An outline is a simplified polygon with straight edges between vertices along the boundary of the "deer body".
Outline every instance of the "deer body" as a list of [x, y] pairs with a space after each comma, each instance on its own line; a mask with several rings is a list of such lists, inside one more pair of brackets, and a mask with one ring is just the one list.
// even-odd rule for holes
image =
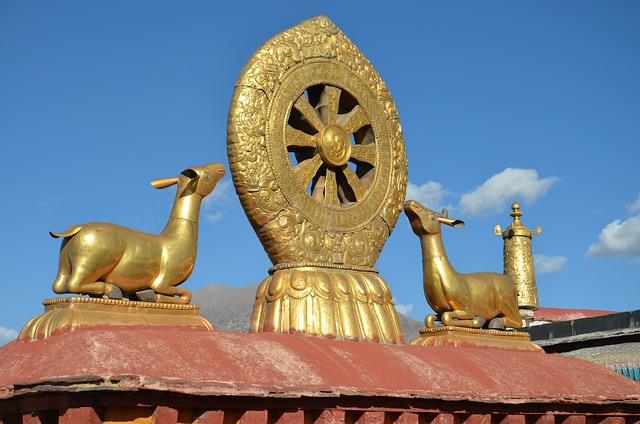
[[57, 293], [75, 293], [118, 298], [125, 294], [130, 294], [150, 289], [155, 292], [154, 300], [158, 302], [189, 303], [191, 298], [190, 290], [177, 287], [189, 277], [194, 267], [197, 249], [199, 211], [202, 199], [212, 192], [220, 178], [226, 173], [223, 165], [215, 163], [191, 168], [182, 172], [180, 177], [152, 181], [155, 188], [164, 188], [178, 183], [177, 193], [168, 223], [159, 235], [145, 233], [110, 223], [95, 222], [72, 226], [62, 233], [51, 232], [52, 237], [64, 237], [61, 248], [58, 274], [52, 290]]
[[[441, 318], [444, 325], [480, 328], [488, 321], [490, 328], [502, 328], [506, 327], [521, 328], [522, 324], [518, 309], [516, 287], [510, 278], [502, 274], [486, 272], [463, 274], [456, 271], [448, 259], [441, 237], [441, 223], [453, 226], [460, 226], [464, 224], [462, 221], [450, 219], [426, 208], [415, 201], [411, 200], [405, 203], [404, 209], [410, 221], [414, 233], [420, 237], [423, 262], [423, 282], [425, 295], [429, 304]], [[435, 316], [430, 315], [424, 320], [427, 327], [434, 327]]]

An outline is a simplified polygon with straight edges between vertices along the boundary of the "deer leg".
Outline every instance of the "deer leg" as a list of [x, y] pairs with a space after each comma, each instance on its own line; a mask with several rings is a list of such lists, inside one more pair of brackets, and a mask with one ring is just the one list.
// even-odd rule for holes
[[426, 316], [424, 321], [426, 329], [427, 328], [431, 328], [436, 327], [435, 320], [438, 317], [434, 314], [430, 314]]
[[68, 242], [68, 239], [64, 238], [60, 251], [58, 273], [55, 280], [53, 284], [53, 291], [58, 294], [68, 293], [68, 286], [67, 282], [70, 276], [71, 272], [71, 264], [69, 256], [65, 248]]
[[97, 281], [104, 272], [103, 270], [97, 272], [93, 271], [94, 267], [88, 267], [83, 265], [80, 261], [75, 261], [77, 262], [70, 273], [66, 282], [65, 292], [81, 294], [86, 294], [93, 296], [115, 299], [123, 299], [123, 294], [119, 287], [112, 284], [101, 281]]
[[[513, 303], [511, 304], [503, 305], [503, 309], [502, 316], [492, 319], [487, 328], [493, 329], [518, 328], [523, 328], [522, 319], [519, 311], [517, 307], [517, 303]], [[511, 296], [515, 297], [515, 289], [511, 294]]]
[[67, 292], [73, 293], [84, 294], [112, 299], [123, 299], [123, 294], [120, 288], [112, 284], [98, 281], [88, 283], [85, 281], [92, 281], [89, 279], [79, 277], [79, 274], [74, 272], [69, 278], [67, 284]]
[[472, 328], [481, 328], [485, 320], [481, 318], [473, 316], [475, 315], [469, 311], [459, 310], [454, 310], [442, 313], [442, 321], [445, 326], [454, 326]]
[[[190, 290], [182, 288], [169, 286], [171, 287], [154, 287], [156, 294], [155, 302], [164, 303], [168, 303], [189, 304], [192, 296]], [[178, 297], [174, 297], [177, 295]]]
[[56, 279], [53, 284], [53, 289], [54, 293], [58, 294], [69, 293], [67, 282], [70, 276], [69, 273], [64, 271], [61, 268], [58, 272]]
[[510, 318], [506, 317], [498, 317], [491, 320], [488, 326], [489, 329], [497, 329], [501, 330], [508, 327], [513, 328], [522, 328], [522, 321], [516, 321]]

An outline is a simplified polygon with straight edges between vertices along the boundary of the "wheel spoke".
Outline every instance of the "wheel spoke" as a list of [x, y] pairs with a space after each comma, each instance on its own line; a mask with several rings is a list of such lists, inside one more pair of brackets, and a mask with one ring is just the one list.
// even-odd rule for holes
[[[294, 176], [315, 201], [331, 207], [344, 207], [362, 200], [373, 180], [377, 158], [377, 147], [370, 123], [362, 107], [356, 103], [353, 107], [353, 99], [350, 95], [345, 98], [341, 88], [329, 85], [322, 87], [314, 87], [308, 94], [302, 94], [295, 102], [293, 107], [297, 112], [294, 119], [285, 130], [286, 145], [290, 153], [294, 152], [298, 163], [293, 168]], [[330, 153], [339, 147], [348, 149], [345, 157], [334, 158]], [[310, 103], [309, 98], [318, 99], [315, 107]], [[352, 110], [346, 113], [339, 113], [341, 107]], [[349, 159], [353, 164], [344, 163]], [[343, 99], [346, 103], [341, 105]]]
[[347, 165], [343, 165], [341, 168], [349, 186], [352, 190], [355, 196], [356, 201], [362, 199], [367, 189], [366, 187], [360, 180], [353, 170]]
[[367, 187], [370, 187], [373, 183], [375, 176], [375, 168], [360, 177], [360, 181]]
[[352, 145], [351, 158], [352, 159], [370, 164], [374, 167], [376, 164], [376, 144], [369, 144], [363, 145], [357, 144], [353, 146]]
[[309, 102], [304, 92], [297, 100], [294, 105], [294, 108], [298, 110], [302, 115], [302, 119], [306, 120], [306, 121], [319, 132], [324, 125], [313, 106]]
[[333, 86], [325, 86], [320, 96], [320, 100], [316, 108], [319, 112], [321, 118], [325, 125], [336, 122], [338, 112], [341, 89]]
[[313, 183], [311, 197], [315, 200], [322, 203], [323, 202], [324, 194], [325, 182], [326, 178], [325, 175], [320, 175], [315, 183], [314, 185]]
[[364, 126], [369, 124], [368, 120], [362, 108], [358, 105], [352, 109], [349, 113], [338, 116], [337, 121], [339, 124], [343, 126], [347, 133], [351, 134], [355, 132]]
[[303, 131], [301, 131], [290, 126], [287, 126], [285, 135], [286, 141], [286, 145], [289, 147], [309, 147], [316, 148], [316, 136], [307, 134]]
[[326, 177], [324, 185], [324, 204], [331, 205], [329, 206], [340, 207], [339, 202], [335, 171], [331, 169], [327, 169]]
[[322, 161], [319, 155], [316, 155], [309, 159], [303, 161], [294, 166], [293, 169], [294, 174], [301, 183], [305, 190], [306, 190], [309, 184], [315, 175], [322, 164]]

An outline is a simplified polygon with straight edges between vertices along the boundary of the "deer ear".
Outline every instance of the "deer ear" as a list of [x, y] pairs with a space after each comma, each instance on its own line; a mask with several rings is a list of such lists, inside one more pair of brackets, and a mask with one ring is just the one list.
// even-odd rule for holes
[[158, 189], [162, 189], [173, 185], [178, 183], [178, 177], [172, 177], [170, 178], [157, 179], [152, 181], [151, 180], [151, 184], [154, 188]]
[[451, 226], [455, 228], [463, 228], [465, 225], [464, 221], [458, 220], [454, 220], [454, 221]]
[[445, 217], [438, 217], [438, 221], [443, 224], [456, 228], [463, 228], [465, 224], [463, 221], [456, 219]]

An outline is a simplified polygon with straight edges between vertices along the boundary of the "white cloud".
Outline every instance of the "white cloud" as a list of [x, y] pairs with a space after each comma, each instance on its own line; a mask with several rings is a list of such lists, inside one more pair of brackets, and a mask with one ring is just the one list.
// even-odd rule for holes
[[212, 213], [206, 213], [205, 215], [205, 219], [209, 222], [213, 223], [214, 222], [221, 220], [223, 216], [223, 213], [219, 211], [220, 212]]
[[15, 330], [11, 329], [5, 327], [0, 325], [0, 346], [1, 346], [17, 338], [18, 334]]
[[418, 186], [408, 181], [406, 199], [409, 200], [415, 200], [427, 207], [433, 210], [438, 210], [444, 208], [452, 209], [453, 207], [444, 205], [443, 198], [451, 193], [450, 191], [443, 188], [441, 184], [442, 183], [430, 181], [422, 185]]
[[61, 199], [56, 196], [54, 196], [47, 200], [42, 200], [38, 201], [38, 206], [49, 211], [51, 211], [57, 206], [61, 203]]
[[587, 257], [601, 257], [628, 256], [636, 259], [640, 259], [640, 215], [629, 218], [624, 221], [618, 219], [610, 223], [602, 230], [596, 243], [592, 244], [589, 248], [586, 254]]
[[632, 213], [640, 211], [640, 194], [639, 194], [636, 200], [632, 203], [628, 205], [627, 204], [627, 209], [628, 213], [632, 214]]
[[214, 204], [220, 204], [224, 203], [228, 201], [231, 195], [233, 186], [230, 179], [222, 179], [217, 185], [214, 189], [212, 193], [203, 200], [203, 204], [206, 208], [210, 208]]
[[503, 211], [511, 202], [522, 199], [529, 204], [534, 203], [538, 198], [546, 193], [559, 179], [554, 176], [540, 179], [536, 170], [530, 169], [507, 168], [502, 172], [491, 177], [474, 190], [462, 195], [460, 203], [463, 212], [476, 215]]
[[535, 273], [538, 274], [542, 274], [556, 272], [563, 268], [567, 261], [567, 258], [563, 256], [549, 256], [541, 254], [533, 254]]
[[[204, 213], [203, 214], [206, 221], [212, 223], [221, 220], [223, 217], [223, 213], [219, 210], [219, 206], [229, 201], [232, 193], [232, 185], [231, 180], [226, 179], [219, 182], [214, 190], [210, 195], [203, 199], [202, 205]], [[215, 208], [216, 212], [212, 212]]]
[[398, 312], [405, 315], [408, 315], [411, 311], [412, 310], [414, 305], [412, 304], [402, 305], [404, 304], [396, 304], [395, 307], [397, 311]]

